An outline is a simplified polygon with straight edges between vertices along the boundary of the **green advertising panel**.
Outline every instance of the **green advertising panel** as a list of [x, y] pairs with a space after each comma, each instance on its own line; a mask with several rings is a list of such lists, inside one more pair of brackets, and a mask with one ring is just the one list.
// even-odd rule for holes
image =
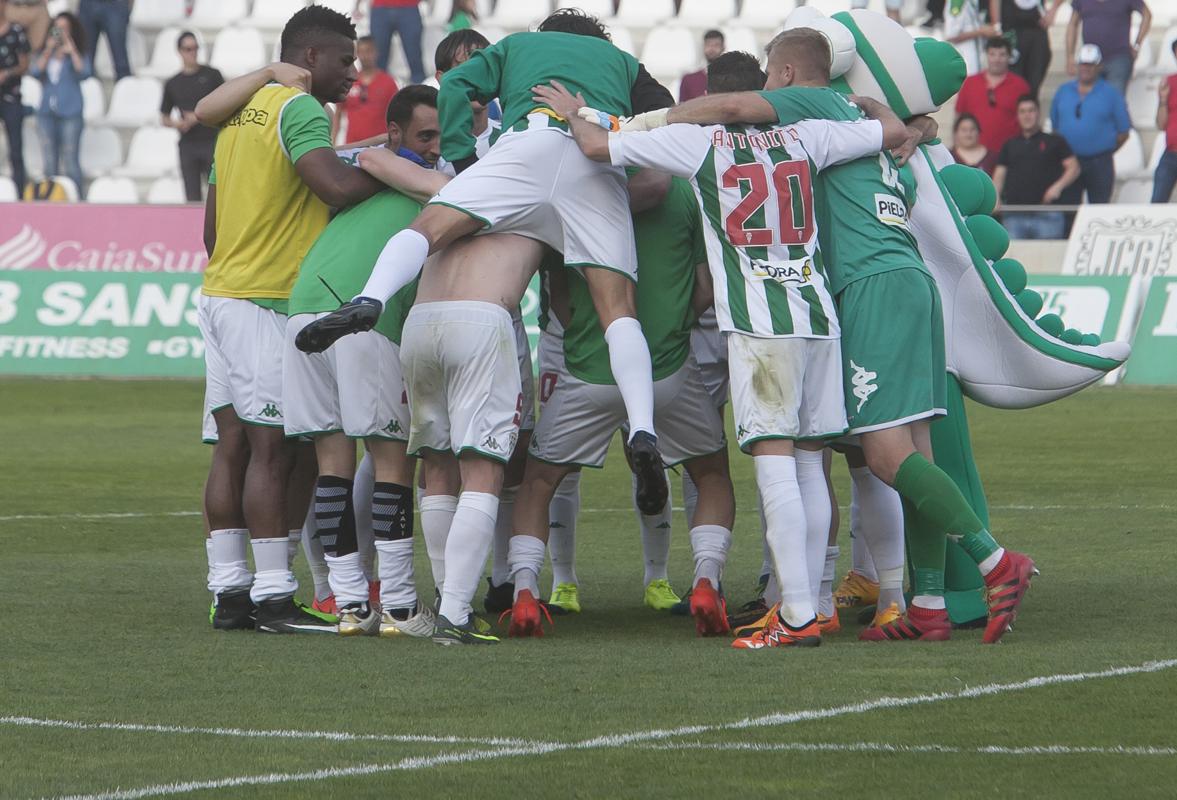
[[1040, 294], [1044, 300], [1041, 314], [1053, 313], [1062, 318], [1065, 328], [1073, 328], [1085, 333], [1097, 333], [1104, 342], [1114, 340], [1123, 314], [1132, 276], [1124, 275], [1099, 276], [1087, 275], [1029, 275], [1026, 287]]
[[1131, 384], [1156, 385], [1177, 385], [1177, 278], [1153, 277], [1151, 282], [1132, 344], [1133, 352], [1126, 366], [1124, 382]]

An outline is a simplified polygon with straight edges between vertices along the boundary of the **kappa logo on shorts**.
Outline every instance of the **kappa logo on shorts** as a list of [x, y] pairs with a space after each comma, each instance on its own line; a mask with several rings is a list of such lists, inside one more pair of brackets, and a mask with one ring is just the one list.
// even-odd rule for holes
[[403, 432], [403, 428], [396, 419], [392, 419], [382, 430], [390, 434], [398, 434]]
[[749, 431], [742, 424], [738, 426], [737, 433], [737, 437], [741, 439], [748, 435]]
[[498, 451], [502, 451], [502, 448], [498, 440], [493, 435], [489, 435], [482, 441], [482, 447], [491, 450]]
[[260, 416], [271, 418], [278, 418], [282, 417], [282, 414], [275, 403], [267, 403], [260, 412]]
[[859, 412], [872, 394], [878, 389], [877, 384], [871, 382], [877, 378], [877, 373], [866, 369], [856, 364], [851, 360], [850, 365], [854, 373], [851, 380], [854, 387], [853, 394], [859, 401], [855, 412]]

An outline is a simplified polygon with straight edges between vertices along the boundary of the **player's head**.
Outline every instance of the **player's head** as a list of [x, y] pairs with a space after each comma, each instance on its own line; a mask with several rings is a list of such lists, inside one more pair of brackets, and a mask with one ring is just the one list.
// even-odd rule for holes
[[403, 88], [394, 95], [388, 106], [386, 113], [389, 146], [394, 149], [401, 147], [408, 149], [430, 164], [436, 164], [440, 154], [440, 129], [437, 108], [438, 89], [424, 85], [411, 85]]
[[[186, 30], [179, 34], [177, 41], [177, 50], [180, 54], [183, 65], [186, 69], [194, 68], [198, 63], [199, 44], [194, 33]], [[4, 0], [0, 0], [1, 5]]]
[[376, 69], [377, 65], [377, 48], [373, 36], [367, 35], [359, 38], [356, 43], [356, 57], [359, 62], [361, 71], [370, 71]]
[[490, 46], [490, 42], [484, 35], [473, 29], [468, 28], [449, 33], [437, 46], [434, 59], [436, 70], [435, 77], [439, 81], [444, 73], [468, 60], [473, 52]]
[[282, 61], [304, 67], [311, 72], [311, 93], [321, 102], [340, 102], [345, 98], [358, 75], [355, 67], [356, 49], [356, 29], [347, 16], [323, 6], [311, 5], [296, 12], [287, 23], [281, 34], [280, 47]]
[[776, 89], [794, 85], [825, 86], [829, 84], [830, 67], [832, 58], [829, 44], [825, 36], [815, 29], [799, 27], [783, 31], [772, 40], [766, 49], [768, 59], [765, 89]]
[[1034, 134], [1040, 129], [1040, 106], [1037, 98], [1031, 94], [1020, 96], [1017, 102], [1016, 111], [1019, 127], [1024, 134]]
[[725, 39], [724, 35], [721, 31], [712, 29], [705, 32], [703, 39], [703, 54], [705, 59], [708, 64], [713, 63], [725, 50]]
[[744, 91], [756, 91], [765, 87], [766, 76], [756, 57], [746, 52], [733, 51], [721, 54], [710, 63], [707, 69], [707, 94], [713, 94]]
[[563, 8], [556, 11], [541, 22], [537, 28], [538, 32], [560, 32], [611, 40], [611, 37], [604, 25], [594, 16], [576, 8]]

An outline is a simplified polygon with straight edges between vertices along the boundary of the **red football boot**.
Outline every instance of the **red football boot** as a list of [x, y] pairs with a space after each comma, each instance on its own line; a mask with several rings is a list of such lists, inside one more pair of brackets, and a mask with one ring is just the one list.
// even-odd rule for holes
[[911, 606], [906, 613], [891, 621], [878, 625], [873, 625], [862, 630], [859, 635], [860, 641], [908, 641], [912, 640], [933, 641], [948, 641], [951, 637], [951, 623], [946, 609], [934, 610]]
[[697, 635], [704, 636], [725, 635], [731, 633], [726, 611], [726, 601], [707, 578], [702, 578], [695, 585], [690, 595], [690, 612], [696, 623]]
[[1006, 550], [998, 564], [985, 578], [988, 613], [988, 620], [982, 640], [983, 643], [997, 643], [1014, 622], [1019, 606], [1030, 584], [1031, 579], [1035, 572], [1034, 562], [1027, 556], [1017, 552]]
[[510, 621], [508, 632], [508, 636], [513, 638], [542, 637], [544, 633], [542, 624], [545, 617], [549, 625], [554, 624], [549, 613], [544, 605], [538, 601], [529, 589], [523, 589], [518, 594], [511, 609], [503, 613], [500, 617], [500, 622], [509, 615]]

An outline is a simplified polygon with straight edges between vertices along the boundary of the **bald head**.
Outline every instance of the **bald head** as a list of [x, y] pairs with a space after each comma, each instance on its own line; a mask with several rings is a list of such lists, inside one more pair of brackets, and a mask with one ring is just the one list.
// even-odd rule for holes
[[828, 86], [831, 65], [831, 52], [826, 36], [811, 28], [795, 28], [781, 32], [771, 41], [766, 49], [768, 56], [768, 75], [767, 90], [793, 85]]

